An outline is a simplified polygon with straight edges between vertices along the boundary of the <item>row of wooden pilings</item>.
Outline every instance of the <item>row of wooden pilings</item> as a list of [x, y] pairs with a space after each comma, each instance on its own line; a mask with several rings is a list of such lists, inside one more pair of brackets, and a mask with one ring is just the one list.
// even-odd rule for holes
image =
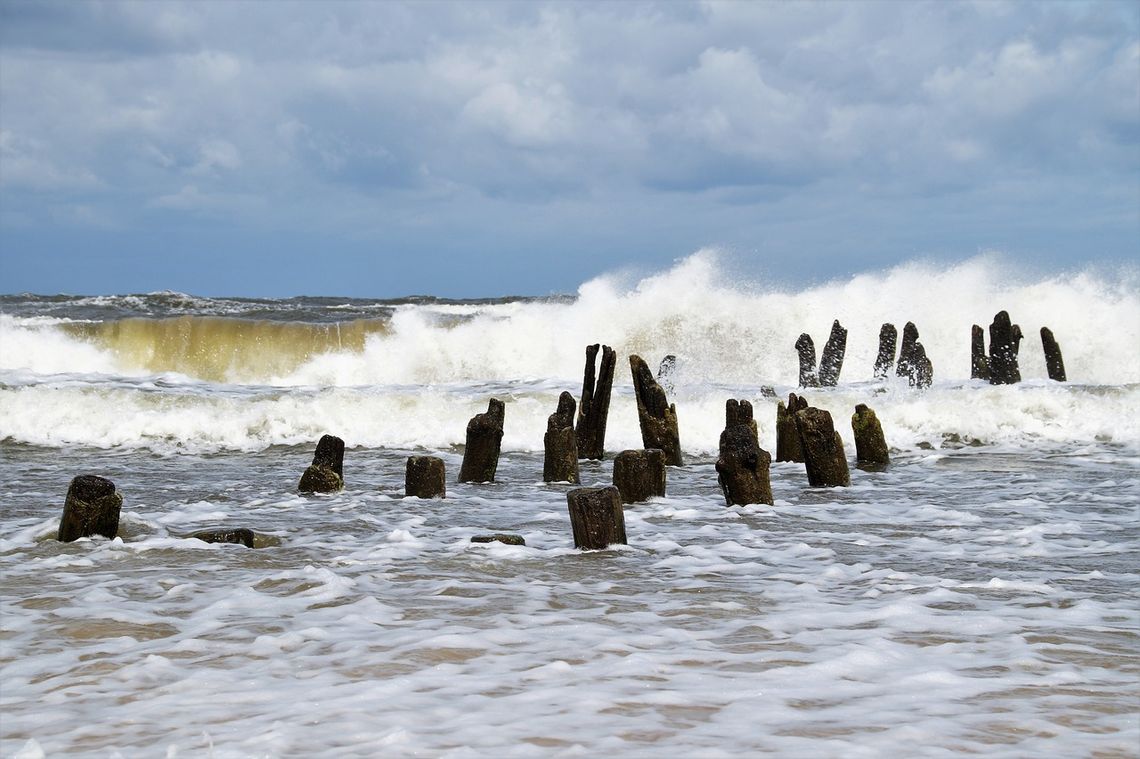
[[[623, 505], [666, 495], [666, 466], [683, 466], [675, 408], [641, 356], [629, 356], [644, 449], [622, 451], [614, 459], [612, 487], [568, 490], [567, 501], [576, 547], [590, 549], [626, 542]], [[561, 393], [556, 410], [549, 417], [544, 442], [544, 481], [579, 483], [579, 459], [604, 459], [604, 442], [616, 355], [609, 346], [587, 346], [581, 405], [567, 392]], [[808, 406], [806, 400], [791, 393], [787, 406], [782, 401], [777, 408], [777, 461], [804, 462], [809, 484], [815, 487], [847, 486], [851, 482], [843, 445], [828, 411]], [[733, 399], [726, 402], [726, 424], [719, 441], [718, 481], [727, 505], [773, 504], [769, 472], [772, 456], [760, 447], [751, 402]], [[60, 542], [95, 535], [116, 536], [122, 499], [111, 480], [84, 474], [71, 481], [58, 534]], [[475, 415], [468, 423], [459, 481], [467, 483], [495, 482], [505, 417], [505, 403], [492, 397], [486, 412]], [[326, 434], [319, 440], [312, 463], [299, 478], [298, 491], [306, 493], [331, 493], [343, 489], [344, 440]], [[445, 461], [435, 456], [410, 456], [405, 467], [405, 497], [446, 498]], [[852, 419], [859, 462], [881, 467], [890, 461], [881, 426], [871, 409], [859, 404]], [[199, 532], [189, 536], [210, 542], [255, 544], [250, 529], [222, 529]], [[472, 538], [477, 542], [492, 540], [520, 543], [521, 536], [493, 535]], [[600, 371], [596, 362], [601, 349]]]
[[[988, 380], [991, 384], [1013, 384], [1021, 381], [1018, 360], [1019, 345], [1023, 337], [1020, 326], [1012, 323], [1008, 312], [1003, 310], [996, 314], [989, 328], [990, 346], [987, 354], [983, 327], [972, 324], [971, 337], [971, 378]], [[906, 322], [896, 361], [897, 329], [893, 324], [885, 323], [880, 328], [878, 351], [874, 367], [874, 376], [878, 379], [887, 378], [893, 367], [897, 376], [907, 378], [912, 387], [929, 387], [933, 381], [933, 365], [919, 339], [918, 329], [913, 322]], [[808, 333], [801, 334], [795, 344], [799, 359], [799, 387], [824, 387], [837, 385], [846, 352], [847, 332], [836, 319], [817, 366], [814, 341]], [[1067, 381], [1061, 350], [1049, 327], [1041, 327], [1040, 332], [1049, 380]]]

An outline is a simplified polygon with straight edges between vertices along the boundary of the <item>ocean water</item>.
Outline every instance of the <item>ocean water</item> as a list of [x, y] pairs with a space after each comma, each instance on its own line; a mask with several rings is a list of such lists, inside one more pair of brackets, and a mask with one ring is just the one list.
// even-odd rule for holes
[[[794, 291], [742, 279], [705, 251], [658, 273], [598, 277], [570, 296], [481, 300], [300, 298], [277, 300], [199, 298], [172, 292], [109, 297], [0, 295], [0, 756], [424, 757], [638, 756], [1044, 756], [1140, 756], [1140, 284], [1132, 270], [1023, 275], [986, 256], [947, 268], [918, 263]], [[598, 341], [619, 352], [606, 451], [641, 447], [627, 355], [679, 357], [673, 390], [686, 466], [668, 469], [668, 496], [625, 508], [629, 545], [595, 552], [574, 551], [563, 484], [542, 484], [542, 435], [563, 389], [580, 396], [586, 345]], [[809, 489], [802, 465], [773, 463], [774, 506], [724, 507], [713, 466], [727, 398], [752, 400], [763, 447], [775, 450], [775, 398], [796, 390], [796, 336], [807, 330], [820, 350], [835, 317], [850, 331], [839, 387], [805, 391], [810, 403], [830, 410], [853, 461], [850, 415], [858, 402], [876, 409], [893, 452], [887, 471], [852, 470], [851, 488]], [[85, 472], [109, 477], [125, 497], [119, 536], [59, 544], [54, 538], [69, 480]], [[1022, 384], [997, 388], [968, 378], [970, 324], [986, 325], [1003, 308], [1023, 327]], [[879, 324], [916, 322], [936, 375], [927, 391], [872, 378]], [[503, 454], [495, 484], [457, 484], [467, 420], [494, 396], [507, 404]], [[325, 432], [346, 440], [344, 492], [301, 496], [296, 483]], [[446, 460], [447, 500], [403, 498], [404, 461], [425, 452]], [[206, 544], [186, 536], [216, 525], [254, 529], [258, 547]], [[1038, 335], [1050, 326], [1063, 348], [1069, 383], [1048, 381]], [[611, 482], [611, 456], [581, 465], [584, 486]], [[471, 544], [471, 535], [495, 531], [521, 533], [527, 546]]]

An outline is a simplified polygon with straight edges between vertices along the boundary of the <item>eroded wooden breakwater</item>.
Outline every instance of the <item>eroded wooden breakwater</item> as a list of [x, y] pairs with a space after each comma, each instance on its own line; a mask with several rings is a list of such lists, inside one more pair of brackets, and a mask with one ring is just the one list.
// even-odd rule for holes
[[[667, 468], [683, 466], [676, 404], [669, 403], [664, 382], [672, 389], [678, 358], [667, 355], [656, 380], [641, 356], [631, 355], [629, 361], [644, 449], [625, 451], [614, 460], [612, 489], [619, 504], [633, 504], [666, 494]], [[548, 422], [544, 443], [543, 482], [579, 484], [578, 460], [604, 458], [605, 427], [609, 409], [616, 353], [608, 346], [588, 345], [581, 403], [577, 405], [569, 392], [563, 392]], [[845, 449], [830, 414], [794, 394], [776, 405], [776, 461], [802, 462], [809, 487], [841, 487], [851, 484]], [[770, 473], [771, 454], [760, 448], [751, 400], [729, 399], [715, 467], [717, 483], [727, 505], [772, 504]], [[116, 537], [123, 498], [113, 482], [97, 475], [80, 475], [69, 486], [57, 537], [62, 543], [95, 536]], [[1011, 384], [1021, 379], [1017, 360], [1022, 331], [1003, 310], [993, 317], [987, 354], [983, 330], [975, 324], [971, 331], [971, 376], [997, 384]], [[501, 399], [490, 398], [487, 411], [470, 419], [458, 481], [465, 483], [495, 483], [507, 408]], [[897, 332], [892, 324], [883, 324], [873, 373], [884, 380], [892, 367], [916, 389], [930, 386], [934, 372], [913, 323], [906, 323], [897, 362], [894, 355]], [[296, 489], [305, 494], [329, 494], [344, 489], [345, 440], [333, 435], [323, 435]], [[801, 379], [821, 387], [837, 385], [846, 349], [847, 333], [836, 320], [817, 373], [810, 335], [803, 334], [795, 346], [800, 355]], [[856, 464], [878, 471], [890, 464], [889, 448], [880, 422], [871, 407], [863, 403], [856, 405], [851, 421], [856, 447]], [[446, 499], [446, 472], [442, 457], [414, 456], [407, 458], [405, 497]], [[257, 534], [247, 527], [222, 526], [190, 534], [198, 540], [254, 546]], [[1050, 380], [1065, 381], [1064, 362], [1051, 329], [1040, 328]], [[578, 525], [574, 533], [623, 536], [624, 529], [611, 514], [609, 527]], [[593, 504], [612, 497], [583, 493], [575, 498]], [[490, 541], [514, 543], [514, 536], [491, 535]], [[595, 360], [600, 349], [603, 355], [600, 376], [596, 373]], [[595, 547], [596, 539], [583, 540], [582, 547]], [[601, 507], [592, 507], [580, 513], [598, 514]]]

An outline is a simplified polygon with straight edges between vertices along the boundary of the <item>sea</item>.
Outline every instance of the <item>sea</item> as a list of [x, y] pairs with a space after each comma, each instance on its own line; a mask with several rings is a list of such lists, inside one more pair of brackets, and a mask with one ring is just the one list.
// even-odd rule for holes
[[[566, 295], [480, 299], [300, 297], [282, 299], [201, 297], [175, 292], [92, 296], [11, 294], [0, 297], [0, 751], [2, 757], [883, 757], [1138, 757], [1140, 745], [1140, 276], [1128, 266], [1034, 273], [994, 255], [948, 264], [919, 261], [806, 286], [784, 286], [741, 272], [711, 251], [699, 251], [660, 271], [621, 270], [591, 279]], [[610, 345], [618, 355], [603, 461], [581, 461], [582, 486], [610, 485], [614, 454], [642, 447], [628, 358], [637, 353], [655, 368], [667, 354], [678, 357], [667, 392], [676, 409], [685, 464], [667, 471], [667, 495], [624, 507], [628, 545], [576, 551], [567, 510], [568, 483], [543, 483], [543, 435], [562, 391], [581, 396], [586, 345]], [[762, 447], [774, 453], [776, 403], [794, 391], [831, 413], [851, 464], [851, 487], [809, 488], [803, 464], [772, 463], [773, 505], [725, 506], [714, 467], [728, 399], [752, 401]], [[60, 543], [55, 539], [70, 480], [81, 473], [111, 478], [124, 498], [118, 535]], [[1003, 308], [1022, 329], [1020, 385], [997, 386], [970, 379], [970, 325], [987, 326]], [[880, 324], [914, 322], [935, 371], [929, 389], [873, 374]], [[494, 484], [458, 483], [467, 424], [493, 397], [506, 403], [502, 455]], [[799, 390], [795, 341], [806, 331], [821, 350], [834, 318], [850, 331], [838, 386]], [[343, 492], [305, 496], [296, 486], [324, 433], [346, 441]], [[856, 467], [850, 417], [860, 402], [875, 409], [891, 450], [891, 465], [878, 471]], [[446, 499], [404, 498], [405, 464], [411, 455], [438, 455], [448, 469]], [[1038, 331], [1051, 328], [1063, 351], [1068, 382], [1048, 380]], [[189, 534], [214, 527], [252, 529], [255, 546], [204, 543]], [[526, 546], [471, 543], [472, 536], [496, 531], [522, 535]]]

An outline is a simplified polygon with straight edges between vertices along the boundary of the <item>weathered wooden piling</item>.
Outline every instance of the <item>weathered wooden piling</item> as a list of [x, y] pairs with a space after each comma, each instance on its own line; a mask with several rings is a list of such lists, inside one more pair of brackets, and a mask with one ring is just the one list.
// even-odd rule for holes
[[324, 434], [318, 442], [313, 461], [303, 474], [298, 485], [298, 491], [306, 493], [326, 493], [339, 491], [344, 488], [343, 474], [344, 442], [341, 438]]
[[459, 477], [460, 482], [488, 483], [494, 482], [501, 446], [505, 414], [505, 404], [501, 401], [492, 397], [486, 412], [475, 415], [467, 424], [465, 449]]
[[826, 410], [810, 407], [796, 413], [795, 417], [802, 441], [805, 464], [809, 485], [816, 487], [850, 486], [850, 475], [841, 439], [834, 427], [831, 415]]
[[247, 528], [219, 528], [199, 531], [192, 534], [188, 537], [208, 543], [219, 544], [235, 544], [242, 545], [248, 548], [254, 548], [255, 535], [253, 531]]
[[897, 329], [893, 324], [885, 323], [881, 326], [879, 337], [879, 346], [874, 368], [874, 378], [883, 379], [887, 377], [894, 365], [897, 343]]
[[441, 458], [430, 456], [412, 456], [407, 459], [405, 477], [405, 496], [425, 499], [440, 498], [446, 498], [446, 482], [445, 463]]
[[69, 486], [56, 539], [62, 542], [70, 542], [80, 538], [101, 535], [108, 538], [116, 538], [123, 499], [111, 480], [95, 475], [81, 475], [73, 478]]
[[1066, 374], [1061, 350], [1050, 329], [1042, 326], [1040, 333], [1044, 351], [1047, 371], [1049, 379], [1060, 382], [1066, 382]]
[[627, 544], [623, 507], [620, 493], [616, 487], [610, 486], [602, 488], [580, 488], [568, 491], [567, 496], [568, 509], [576, 548], [591, 550], [603, 549], [612, 544]]
[[576, 404], [570, 392], [561, 392], [557, 409], [548, 419], [548, 426], [544, 438], [544, 456], [543, 477], [545, 482], [579, 482], [578, 454], [574, 426]]
[[1019, 343], [1022, 336], [1020, 327], [1012, 324], [1008, 313], [1003, 310], [996, 314], [989, 328], [990, 345], [989, 352], [990, 384], [1014, 384], [1021, 381], [1018, 360]]
[[818, 379], [821, 386], [836, 386], [841, 372], [845, 354], [848, 330], [842, 327], [838, 320], [834, 320], [829, 337], [822, 352], [820, 360]]
[[813, 340], [809, 334], [804, 333], [799, 336], [795, 344], [799, 359], [799, 387], [816, 387], [820, 385], [816, 372], [816, 354]]
[[971, 330], [971, 379], [990, 380], [990, 368], [985, 347], [985, 333], [982, 327], [974, 324]]
[[803, 463], [804, 459], [799, 432], [795, 419], [795, 413], [809, 407], [806, 399], [791, 392], [786, 406], [782, 401], [778, 403], [776, 419], [776, 460]]
[[669, 354], [664, 357], [659, 366], [657, 374], [657, 381], [667, 392], [671, 392], [674, 388], [674, 377], [677, 367], [677, 359], [675, 355]]
[[881, 425], [874, 411], [864, 404], [857, 404], [851, 420], [856, 448], [856, 460], [860, 463], [872, 465], [889, 465], [889, 451]]
[[[585, 459], [600, 460], [604, 458], [604, 445], [609, 405], [616, 362], [616, 353], [608, 346], [601, 346], [595, 344], [586, 347], [586, 360], [582, 395], [578, 410], [577, 422], [575, 431], [578, 456]], [[596, 358], [600, 347], [602, 352], [601, 364], [596, 373]]]
[[645, 362], [640, 356], [632, 355], [629, 358], [637, 402], [640, 428], [645, 449], [659, 449], [663, 451], [667, 465], [679, 466], [683, 465], [675, 405], [669, 405], [665, 393], [656, 381]]
[[926, 354], [924, 346], [920, 343], [918, 330], [913, 322], [907, 322], [904, 328], [896, 369], [897, 377], [907, 377], [910, 386], [929, 387], [933, 380], [933, 366]]
[[752, 406], [749, 401], [732, 399], [726, 402], [726, 426], [720, 437], [719, 446], [719, 457], [715, 466], [718, 476], [718, 482], [726, 499], [726, 505], [773, 504], [769, 471], [771, 456], [759, 446]]
[[623, 503], [635, 503], [645, 501], [652, 497], [663, 497], [666, 493], [666, 465], [664, 452], [659, 449], [647, 449], [643, 450], [627, 450], [622, 452], [614, 459], [613, 478], [613, 485], [618, 489]]

